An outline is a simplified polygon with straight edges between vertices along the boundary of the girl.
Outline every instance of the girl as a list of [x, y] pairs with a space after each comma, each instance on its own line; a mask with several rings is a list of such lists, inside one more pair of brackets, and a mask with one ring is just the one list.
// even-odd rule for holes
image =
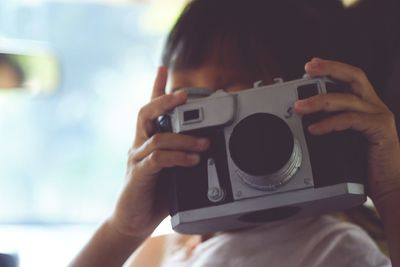
[[[263, 80], [264, 84], [270, 83], [275, 76], [288, 80], [301, 77], [303, 70], [312, 77], [326, 75], [351, 85], [352, 93], [319, 95], [295, 103], [296, 113], [305, 114], [322, 111], [336, 113], [330, 117], [314, 124], [308, 129], [312, 134], [321, 135], [334, 131], [353, 129], [361, 132], [368, 141], [368, 166], [367, 191], [382, 219], [389, 243], [392, 265], [400, 267], [400, 211], [395, 207], [400, 200], [400, 148], [393, 115], [377, 95], [363, 71], [350, 65], [334, 61], [315, 58], [307, 62], [313, 56], [333, 58], [340, 61], [341, 48], [346, 47], [340, 41], [345, 33], [329, 31], [329, 22], [313, 9], [290, 1], [241, 0], [194, 0], [187, 6], [168, 37], [163, 58], [163, 66], [159, 68], [153, 89], [151, 101], [141, 109], [138, 115], [136, 135], [129, 156], [126, 183], [113, 213], [102, 225], [70, 266], [122, 266], [133, 252], [138, 251], [128, 264], [132, 266], [266, 266], [386, 266], [391, 266], [390, 261], [383, 255], [364, 231], [353, 225], [340, 222], [328, 216], [269, 223], [263, 226], [245, 230], [202, 236], [187, 236], [177, 235], [147, 239], [155, 228], [168, 214], [162, 191], [155, 190], [160, 171], [164, 168], [176, 166], [193, 166], [199, 163], [199, 154], [209, 149], [210, 141], [203, 138], [171, 133], [156, 133], [155, 119], [187, 100], [187, 94], [179, 88], [192, 87], [203, 87], [215, 90], [222, 88], [229, 93], [252, 87], [254, 81]], [[171, 87], [166, 95], [167, 76]]]

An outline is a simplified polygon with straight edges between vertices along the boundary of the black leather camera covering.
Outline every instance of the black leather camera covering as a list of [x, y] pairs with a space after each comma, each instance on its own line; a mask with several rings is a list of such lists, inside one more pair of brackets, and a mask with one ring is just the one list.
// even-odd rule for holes
[[[167, 188], [169, 195], [169, 202], [170, 214], [173, 215], [179, 211], [192, 210], [190, 209], [219, 205], [234, 201], [233, 198], [229, 175], [223, 127], [211, 127], [182, 133], [183, 134], [208, 138], [211, 142], [208, 150], [202, 154], [200, 162], [197, 166], [188, 168], [184, 167], [177, 167], [165, 169], [161, 175], [165, 176], [160, 179], [163, 188]], [[207, 158], [214, 158], [215, 164], [219, 178], [220, 186], [226, 190], [224, 199], [217, 204], [208, 200], [207, 195], [208, 190], [207, 167]], [[159, 130], [162, 132], [172, 131], [170, 124], [170, 120], [169, 116], [163, 116], [159, 121]]]
[[[303, 116], [302, 122], [305, 136], [308, 148], [314, 181], [314, 186], [318, 188], [344, 182], [351, 182], [362, 183], [366, 178], [367, 161], [366, 157], [367, 153], [367, 145], [365, 139], [360, 133], [353, 130], [348, 130], [331, 133], [319, 136], [310, 134], [307, 128], [312, 124], [330, 116], [337, 114], [337, 112], [331, 113], [319, 112]], [[328, 93], [346, 93], [350, 90], [346, 84], [340, 83], [326, 83], [326, 87]], [[305, 98], [310, 97], [313, 95], [301, 93], [304, 88], [298, 87], [299, 98]], [[317, 94], [317, 90], [306, 90]]]

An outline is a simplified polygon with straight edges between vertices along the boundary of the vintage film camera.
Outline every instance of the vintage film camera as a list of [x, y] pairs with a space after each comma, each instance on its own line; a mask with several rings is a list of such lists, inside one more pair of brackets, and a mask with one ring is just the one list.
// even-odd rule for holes
[[363, 182], [366, 175], [366, 145], [360, 133], [350, 130], [335, 132], [320, 136], [311, 135], [307, 129], [309, 125], [333, 114], [323, 112], [302, 116], [293, 111], [294, 102], [299, 99], [303, 99], [319, 94], [332, 93], [344, 93], [348, 90], [344, 84], [337, 83], [325, 77], [314, 78], [306, 77], [288, 82], [278, 79], [275, 84], [264, 86], [258, 82], [250, 89], [228, 94], [221, 89], [211, 94], [209, 90], [198, 88], [188, 88], [189, 99], [185, 104], [177, 107], [167, 115], [159, 118], [160, 131], [207, 137], [211, 142], [209, 150], [202, 154], [200, 163], [194, 167], [176, 167], [165, 170], [163, 174], [169, 191], [169, 202], [172, 226], [175, 231], [190, 234], [199, 234], [247, 227], [285, 218], [319, 214], [354, 207], [363, 203], [366, 199]]

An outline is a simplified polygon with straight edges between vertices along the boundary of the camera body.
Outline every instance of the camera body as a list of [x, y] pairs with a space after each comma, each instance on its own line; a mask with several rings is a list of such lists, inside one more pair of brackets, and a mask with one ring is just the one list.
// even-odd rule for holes
[[366, 199], [363, 180], [366, 175], [366, 143], [357, 131], [348, 130], [317, 136], [311, 135], [306, 127], [332, 114], [321, 112], [302, 116], [296, 113], [293, 106], [296, 100], [327, 93], [344, 93], [349, 92], [345, 85], [333, 81], [326, 77], [312, 78], [306, 77], [288, 82], [278, 79], [275, 84], [265, 86], [258, 82], [254, 84], [254, 88], [232, 93], [228, 93], [221, 90], [211, 93], [207, 89], [193, 88], [186, 89], [189, 95], [187, 103], [177, 107], [168, 114], [159, 118], [158, 124], [161, 132], [171, 132], [209, 138], [211, 147], [201, 155], [200, 163], [193, 167], [175, 167], [164, 170], [164, 187], [168, 187], [171, 222], [174, 230], [185, 234], [200, 234], [249, 227], [268, 222], [289, 218], [320, 214], [354, 207], [363, 203]]

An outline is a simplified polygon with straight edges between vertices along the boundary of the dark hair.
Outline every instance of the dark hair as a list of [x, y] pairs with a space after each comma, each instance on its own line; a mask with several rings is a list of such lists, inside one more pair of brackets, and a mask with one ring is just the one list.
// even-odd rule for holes
[[344, 45], [340, 43], [339, 31], [337, 25], [341, 23], [340, 17], [343, 9], [340, 3], [334, 4], [324, 8], [309, 4], [304, 1], [274, 0], [194, 0], [186, 6], [169, 35], [165, 45], [162, 62], [165, 66], [177, 69], [191, 69], [201, 66], [207, 60], [212, 60], [221, 66], [228, 67], [243, 73], [246, 79], [255, 80], [277, 77], [281, 77], [287, 80], [301, 77], [304, 72], [304, 63], [314, 56], [339, 59], [337, 55]]

